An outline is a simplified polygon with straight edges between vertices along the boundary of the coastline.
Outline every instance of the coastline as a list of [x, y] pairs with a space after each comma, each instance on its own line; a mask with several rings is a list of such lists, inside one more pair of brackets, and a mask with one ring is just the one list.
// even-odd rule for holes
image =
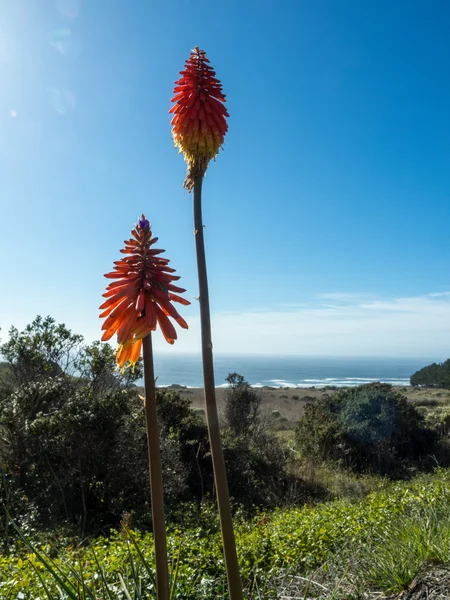
[[[214, 363], [215, 383], [218, 388], [226, 386], [226, 379], [230, 373], [240, 373], [252, 387], [259, 388], [263, 387], [310, 389], [314, 387], [318, 389], [327, 386], [344, 387], [379, 381], [402, 387], [410, 385], [410, 376], [429, 362], [425, 359], [346, 357], [331, 357], [237, 356], [215, 354]], [[158, 377], [157, 384], [163, 386], [178, 384], [194, 389], [203, 387], [202, 363], [200, 355], [165, 355], [155, 354], [155, 373]]]

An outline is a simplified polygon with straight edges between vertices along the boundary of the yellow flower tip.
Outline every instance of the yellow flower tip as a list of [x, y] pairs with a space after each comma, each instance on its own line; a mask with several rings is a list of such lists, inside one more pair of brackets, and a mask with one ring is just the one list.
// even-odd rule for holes
[[125, 368], [131, 368], [134, 373], [135, 366], [138, 361], [140, 357], [141, 350], [142, 344], [142, 339], [134, 340], [136, 339], [131, 339], [122, 344], [119, 344], [118, 348], [116, 352], [116, 363], [123, 375]]

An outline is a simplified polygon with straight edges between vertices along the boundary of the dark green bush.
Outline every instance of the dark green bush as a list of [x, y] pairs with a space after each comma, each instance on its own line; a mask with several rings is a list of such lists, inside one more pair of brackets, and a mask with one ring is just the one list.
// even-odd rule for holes
[[[0, 474], [5, 483], [0, 494], [0, 503], [8, 505], [18, 519], [22, 514], [31, 526], [60, 527], [63, 523], [83, 536], [118, 526], [123, 514], [136, 526], [151, 527], [146, 430], [140, 391], [134, 384], [143, 371], [141, 363], [123, 373], [116, 370], [114, 349], [107, 344], [84, 345], [81, 338], [49, 317], [45, 319], [39, 317], [22, 332], [12, 328], [9, 340], [0, 350], [7, 362], [0, 379]], [[235, 502], [249, 508], [255, 505], [271, 506], [286, 503], [302, 485], [288, 473], [289, 455], [282, 445], [264, 432], [259, 410], [260, 397], [238, 374], [231, 374], [228, 379], [231, 384], [225, 409], [224, 446], [231, 492]], [[201, 417], [192, 410], [189, 400], [174, 392], [158, 389], [157, 400], [166, 506], [168, 518], [179, 513], [180, 502], [201, 503], [208, 497], [214, 498], [214, 479], [206, 425]], [[0, 528], [7, 529], [4, 519]]]
[[304, 416], [299, 420], [296, 431], [297, 445], [303, 456], [320, 460], [330, 460], [357, 471], [371, 471], [385, 473], [391, 473], [416, 461], [435, 450], [437, 441], [436, 435], [426, 426], [423, 418], [414, 406], [408, 403], [407, 398], [389, 385], [376, 383], [343, 390], [306, 405]]
[[225, 396], [223, 441], [230, 493], [235, 500], [247, 508], [258, 506], [274, 507], [306, 499], [310, 491], [302, 481], [290, 474], [289, 468], [292, 458], [288, 450], [274, 437], [268, 433], [260, 412], [261, 395], [249, 386], [244, 377], [236, 373], [230, 373], [226, 379], [230, 385]]
[[224, 416], [226, 426], [230, 432], [239, 437], [246, 437], [252, 434], [260, 422], [260, 416], [259, 412], [261, 401], [261, 395], [251, 388], [243, 376], [233, 372], [228, 375], [226, 379], [230, 386], [227, 390], [225, 401]]
[[191, 407], [190, 400], [182, 397], [177, 392], [162, 390], [158, 390], [157, 397], [158, 414], [160, 425], [160, 432], [162, 444], [170, 441], [177, 449], [177, 453], [185, 480], [185, 489], [179, 498], [188, 501], [195, 500], [201, 503], [207, 495], [212, 495], [214, 488], [214, 480], [211, 457], [210, 455], [207, 428], [203, 420]]
[[[149, 504], [146, 431], [142, 403], [132, 382], [141, 374], [141, 364], [123, 374], [115, 369], [115, 351], [107, 344], [82, 345], [80, 336], [74, 335], [62, 325], [56, 325], [52, 318], [38, 318], [22, 332], [12, 328], [9, 341], [0, 348], [9, 365], [0, 382], [0, 470], [7, 485], [8, 501], [15, 513], [23, 512], [24, 502], [42, 525], [53, 526], [64, 521], [83, 533], [118, 525], [123, 513], [133, 512], [143, 522], [149, 524]], [[203, 442], [206, 438], [206, 430], [200, 421], [180, 421], [180, 411], [186, 413], [186, 408], [177, 394], [167, 402], [165, 392], [158, 392], [162, 428], [166, 434], [161, 442], [166, 500], [170, 506], [185, 496], [191, 482], [181, 450], [187, 444], [182, 435], [175, 436], [172, 431], [176, 425], [190, 440], [200, 436], [192, 427], [203, 428]], [[171, 404], [172, 412], [166, 408]]]

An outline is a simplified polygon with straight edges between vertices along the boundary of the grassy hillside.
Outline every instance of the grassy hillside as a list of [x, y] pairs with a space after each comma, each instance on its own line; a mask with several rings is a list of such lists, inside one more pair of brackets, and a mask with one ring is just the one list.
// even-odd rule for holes
[[[432, 475], [419, 477], [412, 483], [380, 484], [378, 489], [359, 502], [335, 501], [313, 507], [291, 508], [258, 515], [250, 521], [237, 517], [236, 528], [239, 558], [248, 598], [355, 598], [384, 597], [379, 593], [393, 594], [407, 588], [416, 577], [430, 565], [450, 566], [450, 470], [438, 470]], [[56, 584], [42, 564], [37, 551], [31, 552], [19, 544], [13, 555], [0, 557], [0, 598], [108, 598], [127, 599], [125, 587], [133, 591], [134, 598], [153, 598], [151, 575], [146, 570], [142, 559], [153, 568], [152, 535], [134, 533], [133, 537], [142, 553], [141, 558], [133, 542], [124, 534], [119, 533], [109, 538], [98, 538], [78, 548], [72, 545], [57, 551], [46, 544], [39, 552], [52, 552], [53, 570], [60, 569], [59, 574], [69, 592], [58, 594]], [[173, 598], [191, 599], [224, 597], [225, 579], [222, 560], [220, 534], [214, 508], [206, 506], [201, 514], [188, 514], [185, 527], [172, 527], [169, 536], [169, 551], [172, 558], [180, 560]], [[140, 593], [135, 592], [134, 579], [139, 579]]]

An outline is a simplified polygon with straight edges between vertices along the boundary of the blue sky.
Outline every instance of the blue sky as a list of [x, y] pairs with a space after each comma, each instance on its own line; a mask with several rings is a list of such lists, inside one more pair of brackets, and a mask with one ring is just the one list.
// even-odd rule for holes
[[[224, 3], [76, 0], [20, 0], [0, 3], [0, 146], [2, 285], [0, 320], [3, 340], [11, 324], [22, 327], [36, 316], [49, 314], [92, 340], [99, 337], [98, 307], [106, 282], [102, 276], [119, 256], [119, 248], [139, 214], [145, 212], [194, 303], [184, 313], [192, 329], [181, 333], [175, 351], [198, 351], [198, 306], [191, 198], [182, 188], [186, 166], [171, 144], [169, 111], [174, 81], [194, 44], [206, 50], [227, 94], [230, 119], [224, 150], [209, 168], [204, 186], [204, 217], [216, 351], [297, 354], [366, 354], [433, 356], [444, 359], [450, 354], [449, 206], [450, 194], [450, 52], [448, 44], [450, 5], [445, 1], [230, 0]], [[155, 346], [166, 349], [159, 336]]]

